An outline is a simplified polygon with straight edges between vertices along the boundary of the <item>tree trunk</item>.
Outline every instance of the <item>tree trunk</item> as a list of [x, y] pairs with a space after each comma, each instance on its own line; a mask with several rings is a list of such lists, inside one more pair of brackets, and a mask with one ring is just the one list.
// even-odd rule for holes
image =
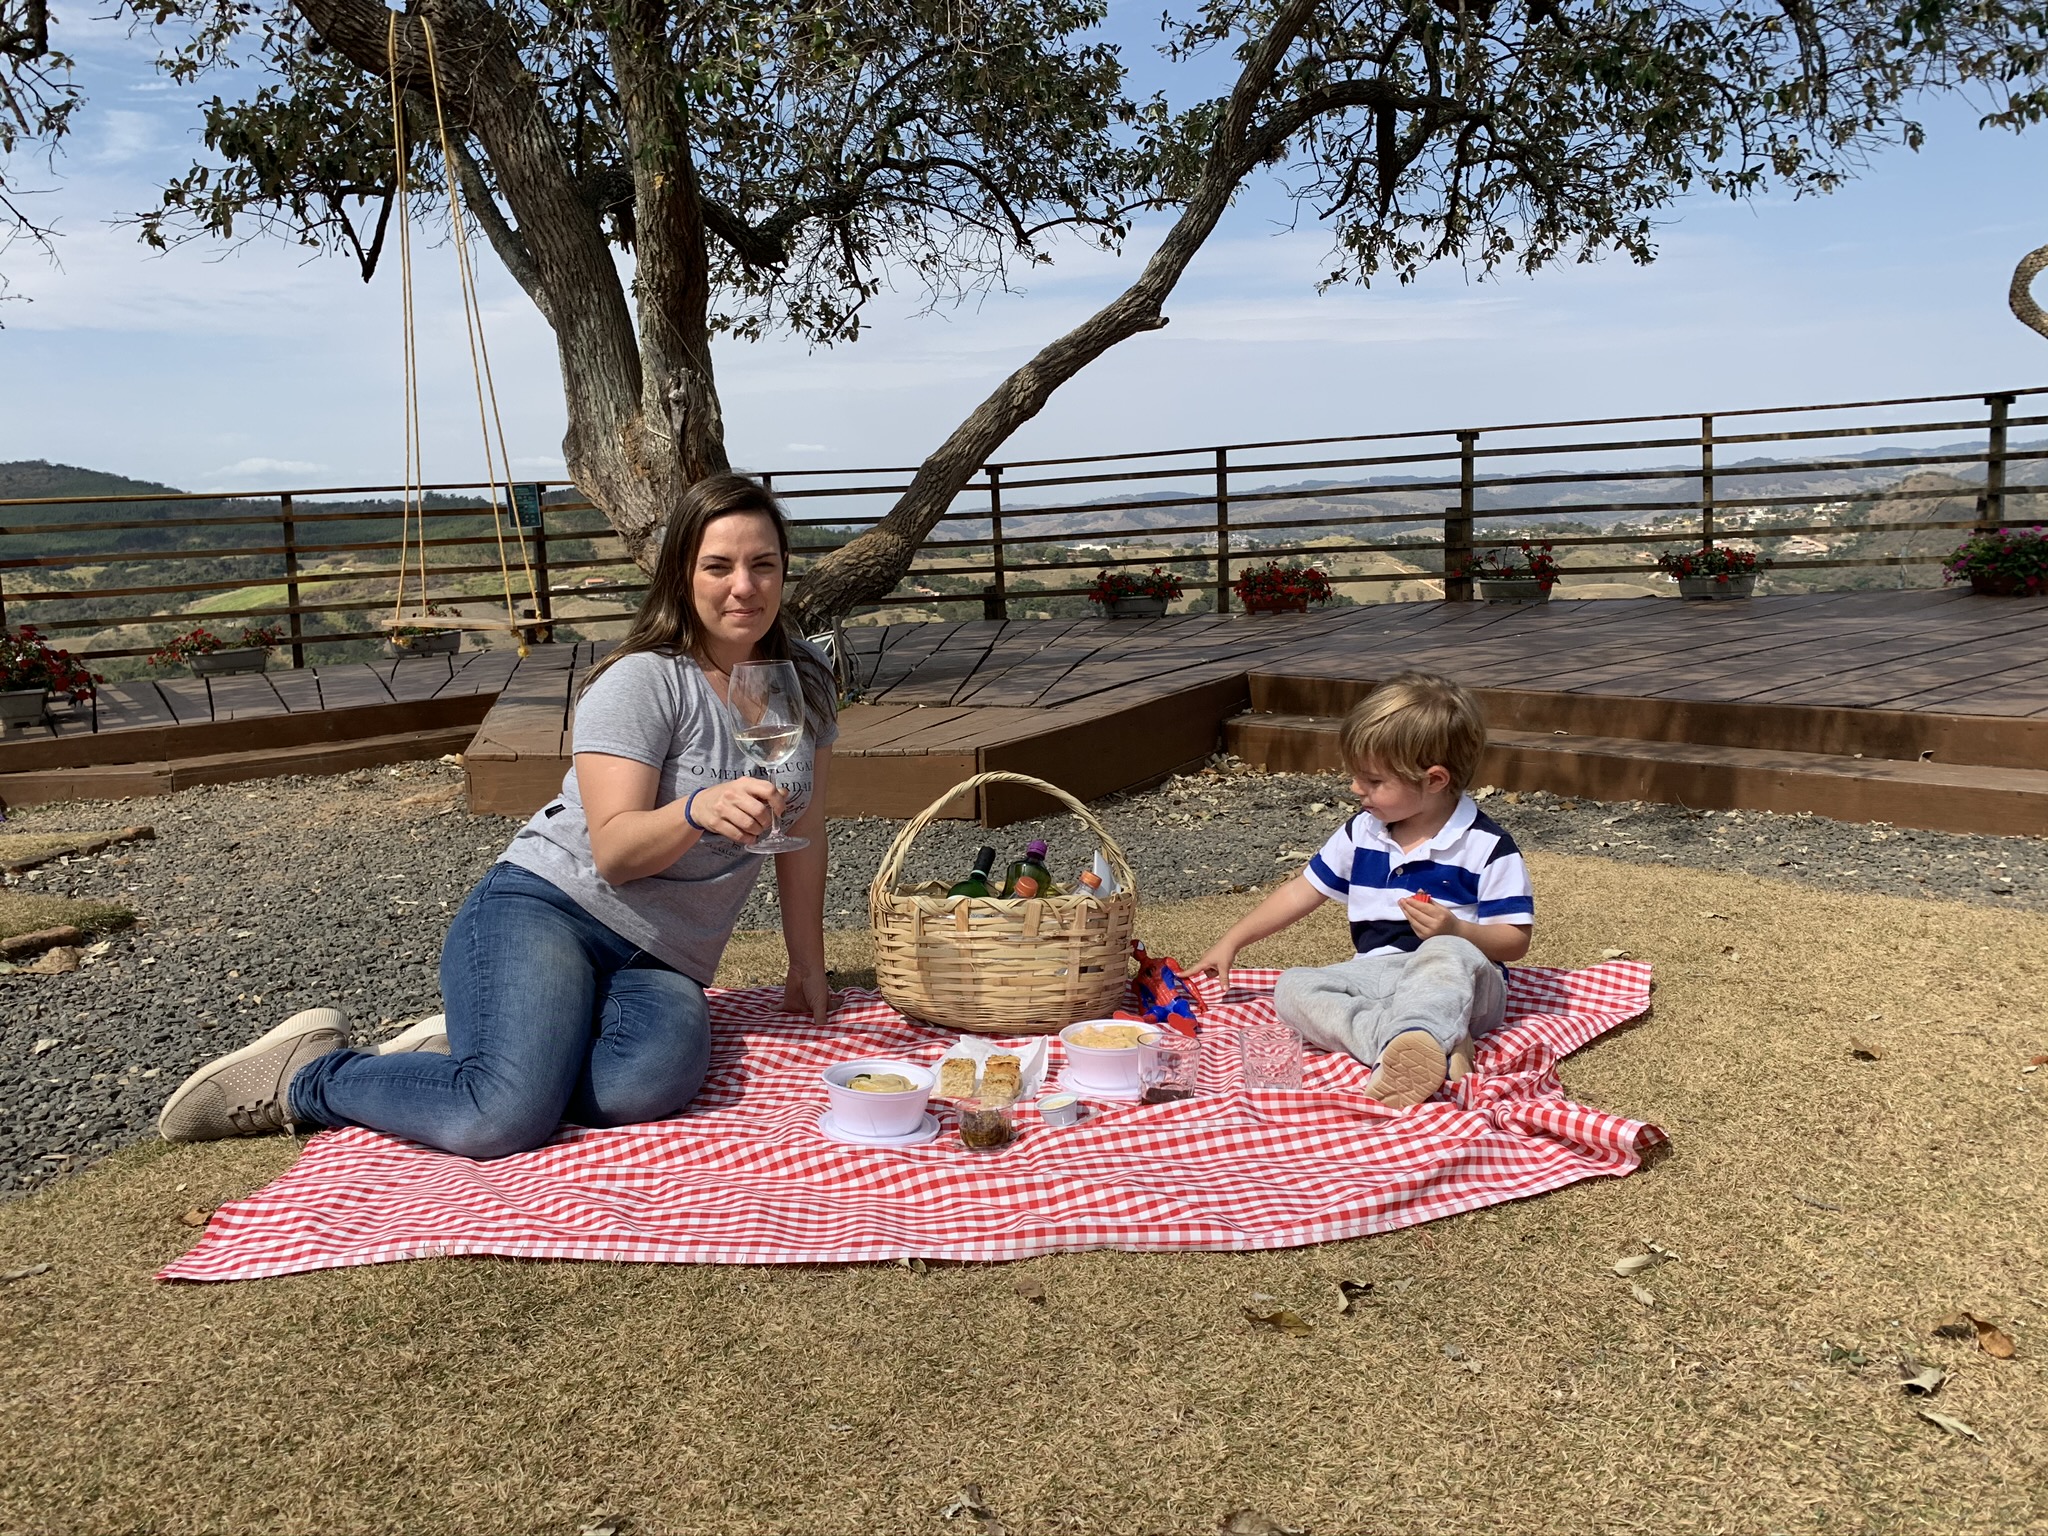
[[1239, 183], [1269, 152], [1270, 138], [1256, 127], [1257, 111], [1287, 53], [1315, 10], [1315, 0], [1289, 0], [1247, 58], [1210, 146], [1192, 196], [1136, 282], [1110, 303], [1015, 370], [921, 465], [910, 486], [880, 523], [819, 562], [797, 585], [790, 600], [800, 624], [807, 630], [823, 629], [844, 618], [856, 605], [885, 597], [909, 569], [918, 550], [959, 493], [998, 447], [1041, 410], [1054, 391], [1118, 343], [1167, 324], [1163, 305], [1229, 205]]

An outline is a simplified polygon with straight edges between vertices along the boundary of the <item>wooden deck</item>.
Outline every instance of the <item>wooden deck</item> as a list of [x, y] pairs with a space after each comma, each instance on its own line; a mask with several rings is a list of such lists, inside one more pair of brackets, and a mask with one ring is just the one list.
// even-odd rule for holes
[[[1912, 825], [1939, 825], [1938, 809], [1909, 815], [1913, 800], [1970, 802], [1988, 831], [2037, 790], [2048, 823], [2048, 599], [1990, 599], [1959, 592], [1868, 592], [1761, 598], [1721, 605], [1662, 600], [1561, 602], [1517, 608], [1445, 602], [1371, 605], [1289, 616], [1201, 615], [1146, 621], [975, 621], [848, 631], [860, 701], [844, 710], [829, 803], [834, 814], [909, 815], [977, 770], [1021, 770], [1091, 799], [1200, 763], [1223, 741], [1272, 767], [1328, 767], [1334, 718], [1370, 683], [1409, 667], [1440, 671], [1481, 690], [1499, 746], [1488, 767], [1504, 785], [1877, 815]], [[473, 808], [522, 815], [552, 795], [568, 763], [574, 684], [596, 653], [590, 645], [537, 647], [523, 663], [506, 651], [235, 679], [110, 686], [95, 737], [75, 715], [37, 736], [0, 743], [0, 797], [35, 788], [22, 775], [71, 769], [72, 794], [117, 763], [210, 754], [275, 755], [284, 773], [356, 741], [388, 754], [412, 731], [423, 748], [470, 726], [465, 752]], [[997, 825], [1045, 808], [1042, 797], [1000, 789], [953, 810]]]

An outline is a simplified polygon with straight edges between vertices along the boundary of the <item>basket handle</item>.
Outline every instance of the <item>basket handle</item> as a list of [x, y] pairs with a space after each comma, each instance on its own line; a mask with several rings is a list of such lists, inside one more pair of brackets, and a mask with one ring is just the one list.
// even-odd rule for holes
[[1014, 783], [1034, 788], [1063, 803], [1098, 840], [1122, 889], [1135, 895], [1135, 875], [1121, 850], [1099, 819], [1078, 799], [1060, 787], [1029, 775], [1006, 771], [979, 772], [946, 791], [902, 829], [887, 850], [871, 886], [871, 898], [893, 892], [912, 843], [951, 802], [960, 795], [991, 783]]

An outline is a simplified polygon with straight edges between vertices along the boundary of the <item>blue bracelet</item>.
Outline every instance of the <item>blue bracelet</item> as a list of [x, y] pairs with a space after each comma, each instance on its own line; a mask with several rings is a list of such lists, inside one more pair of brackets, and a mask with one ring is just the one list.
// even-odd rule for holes
[[707, 828], [695, 821], [692, 809], [696, 797], [703, 792], [701, 786], [687, 798], [685, 804], [685, 818], [689, 825], [701, 833], [709, 832]]

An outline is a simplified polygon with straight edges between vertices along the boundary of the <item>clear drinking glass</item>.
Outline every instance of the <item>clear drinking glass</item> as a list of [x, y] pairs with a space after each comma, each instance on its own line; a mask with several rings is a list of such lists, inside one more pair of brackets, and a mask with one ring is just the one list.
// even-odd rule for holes
[[[774, 781], [768, 770], [791, 758], [800, 744], [804, 727], [803, 693], [794, 662], [747, 660], [733, 667], [728, 686], [726, 710], [738, 750], [759, 768], [761, 777]], [[760, 854], [782, 853], [808, 847], [809, 839], [783, 834], [777, 817], [771, 817], [770, 832], [747, 846], [748, 851]]]
[[1141, 1039], [1140, 1085], [1142, 1102], [1153, 1104], [1171, 1102], [1193, 1096], [1197, 1092], [1200, 1045], [1198, 1037], [1164, 1027], [1157, 1034]]
[[1242, 1081], [1244, 1089], [1298, 1089], [1303, 1086], [1304, 1044], [1301, 1034], [1277, 1020], [1258, 1021], [1245, 1025], [1240, 1034]]

